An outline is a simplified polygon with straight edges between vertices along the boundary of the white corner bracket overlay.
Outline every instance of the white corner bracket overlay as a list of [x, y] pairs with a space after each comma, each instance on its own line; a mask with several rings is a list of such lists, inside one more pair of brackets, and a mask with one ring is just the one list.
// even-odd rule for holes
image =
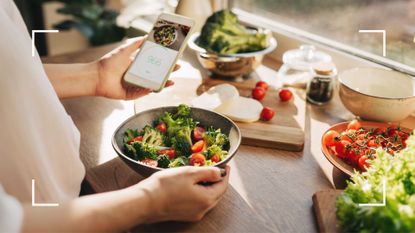
[[32, 179], [32, 207], [58, 207], [59, 205], [59, 203], [36, 203], [35, 198], [35, 181], [36, 180]]
[[382, 181], [383, 183], [383, 202], [381, 203], [359, 203], [358, 205], [361, 207], [382, 207], [386, 206], [386, 180], [384, 177]]
[[60, 31], [58, 30], [32, 30], [32, 57], [36, 56], [35, 55], [35, 34], [38, 33], [57, 33]]
[[382, 37], [383, 49], [383, 54], [382, 52], [383, 57], [386, 57], [386, 30], [359, 30], [359, 33], [382, 33]]

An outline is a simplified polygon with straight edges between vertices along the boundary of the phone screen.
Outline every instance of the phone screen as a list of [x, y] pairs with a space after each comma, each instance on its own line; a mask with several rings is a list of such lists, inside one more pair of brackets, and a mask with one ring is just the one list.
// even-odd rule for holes
[[191, 27], [188, 26], [168, 21], [164, 19], [159, 19], [149, 34], [147, 39], [140, 49], [140, 51], [128, 72], [141, 79], [146, 79], [152, 82], [161, 83], [163, 82], [178, 54], [181, 47]]

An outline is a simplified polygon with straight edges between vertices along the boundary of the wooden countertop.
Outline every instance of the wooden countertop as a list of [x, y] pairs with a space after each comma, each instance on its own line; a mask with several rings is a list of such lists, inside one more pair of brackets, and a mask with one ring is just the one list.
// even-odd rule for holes
[[[231, 163], [230, 187], [224, 198], [215, 209], [210, 212], [200, 223], [165, 223], [143, 226], [136, 229], [142, 231], [229, 232], [317, 232], [317, 227], [312, 208], [312, 194], [323, 189], [344, 188], [346, 176], [328, 162], [320, 151], [320, 141], [322, 133], [333, 124], [354, 118], [342, 105], [336, 95], [331, 103], [322, 107], [307, 104], [306, 108], [305, 125], [305, 146], [303, 152], [292, 152], [246, 146], [242, 145]], [[105, 191], [127, 186], [142, 179], [126, 167], [117, 157], [111, 146], [110, 139], [116, 127], [123, 121], [134, 113], [134, 101], [119, 101], [93, 97], [83, 97], [64, 100], [62, 102], [81, 132], [81, 147], [80, 152], [82, 160], [89, 171], [87, 177], [93, 184], [95, 191]], [[201, 79], [206, 76], [198, 63], [196, 56], [192, 52], [187, 50], [180, 62], [182, 69], [171, 77], [177, 84], [172, 87], [173, 97], [187, 98], [195, 94], [197, 85], [189, 85], [189, 80], [196, 84], [201, 83]], [[71, 54], [42, 58], [45, 63], [71, 63], [92, 61], [112, 49], [116, 45], [109, 45]], [[147, 108], [157, 105], [157, 101], [149, 98], [147, 102], [141, 99], [137, 101], [137, 109]], [[264, 64], [275, 70], [279, 65], [278, 61], [266, 59]], [[401, 125], [414, 128], [415, 124], [415, 117], [410, 117]], [[274, 70], [265, 78], [276, 78]], [[114, 171], [110, 175], [108, 170]]]

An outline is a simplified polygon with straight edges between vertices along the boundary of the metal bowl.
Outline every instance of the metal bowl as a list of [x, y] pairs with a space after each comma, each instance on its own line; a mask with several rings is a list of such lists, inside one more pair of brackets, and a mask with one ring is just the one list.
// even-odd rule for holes
[[[268, 47], [262, 50], [257, 51], [253, 52], [232, 54], [225, 54], [209, 53], [203, 48], [197, 45], [196, 41], [200, 35], [200, 33], [194, 33], [189, 40], [189, 48], [197, 52], [199, 63], [206, 69], [214, 76], [224, 78], [246, 77], [258, 67], [261, 63], [264, 55], [273, 51], [277, 47], [277, 43], [276, 39], [271, 36], [269, 38]], [[266, 33], [271, 33], [270, 31], [266, 31]]]
[[[124, 133], [127, 129], [132, 128], [142, 129], [145, 125], [151, 125], [153, 121], [161, 116], [166, 112], [173, 112], [177, 110], [177, 106], [171, 106], [167, 107], [163, 107], [147, 110], [139, 113], [131, 117], [122, 123], [115, 131], [112, 137], [112, 146], [121, 159], [132, 169], [146, 178], [155, 172], [165, 170], [162, 168], [149, 166], [137, 161], [136, 161], [124, 154], [124, 146], [123, 141]], [[222, 115], [212, 111], [196, 108], [192, 108], [192, 117], [202, 125], [207, 126], [212, 126], [215, 128], [219, 128], [229, 137], [230, 145], [228, 156], [222, 161], [214, 165], [217, 167], [224, 167], [232, 158], [236, 154], [241, 142], [241, 133], [237, 125], [230, 119]]]

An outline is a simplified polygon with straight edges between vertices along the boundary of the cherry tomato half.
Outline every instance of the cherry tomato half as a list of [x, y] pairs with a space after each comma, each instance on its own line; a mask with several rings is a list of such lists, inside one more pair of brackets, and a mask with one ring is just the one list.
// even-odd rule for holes
[[334, 145], [336, 141], [336, 137], [340, 136], [338, 135], [340, 134], [336, 131], [334, 130], [330, 130], [324, 134], [323, 139], [323, 143], [324, 145], [329, 147], [334, 146]]
[[256, 84], [257, 89], [258, 87], [263, 89], [263, 90], [267, 91], [269, 86], [265, 81], [258, 81]]
[[358, 164], [360, 168], [364, 171], [366, 171], [366, 169], [368, 166], [367, 161], [368, 157], [365, 155], [364, 155], [360, 157], [358, 161]]
[[293, 93], [288, 89], [280, 89], [279, 93], [279, 97], [282, 102], [285, 102], [290, 101], [293, 95]]
[[138, 136], [136, 137], [131, 139], [126, 143], [131, 144], [133, 142], [137, 142], [135, 141], [140, 142], [141, 142], [143, 138], [143, 136]]
[[205, 143], [203, 140], [200, 140], [196, 142], [191, 148], [192, 153], [196, 153], [200, 152], [204, 149]]
[[162, 133], [166, 133], [167, 131], [167, 127], [165, 123], [164, 122], [160, 122], [162, 123], [159, 123], [156, 127], [157, 130]]
[[215, 154], [211, 157], [211, 161], [216, 163], [220, 162], [220, 159], [218, 155], [216, 154]]
[[261, 119], [265, 121], [269, 121], [274, 117], [275, 113], [275, 111], [268, 107], [264, 107], [262, 111], [261, 112], [261, 116], [260, 114]]
[[205, 131], [205, 129], [201, 127], [195, 127], [193, 131], [193, 138], [197, 141], [201, 140], [203, 139], [203, 135]]
[[175, 149], [162, 149], [164, 150], [159, 150], [158, 153], [158, 155], [164, 155], [164, 154], [168, 156], [170, 159], [174, 159], [176, 155], [176, 153]]
[[347, 129], [357, 130], [361, 128], [362, 127], [359, 121], [357, 120], [353, 120], [347, 125]]
[[259, 101], [263, 100], [266, 94], [266, 91], [264, 89], [257, 87], [253, 89], [252, 92], [252, 97], [257, 100]]
[[191, 156], [189, 161], [189, 165], [194, 166], [203, 166], [205, 164], [206, 160], [205, 156], [204, 155], [200, 153], [196, 153]]

